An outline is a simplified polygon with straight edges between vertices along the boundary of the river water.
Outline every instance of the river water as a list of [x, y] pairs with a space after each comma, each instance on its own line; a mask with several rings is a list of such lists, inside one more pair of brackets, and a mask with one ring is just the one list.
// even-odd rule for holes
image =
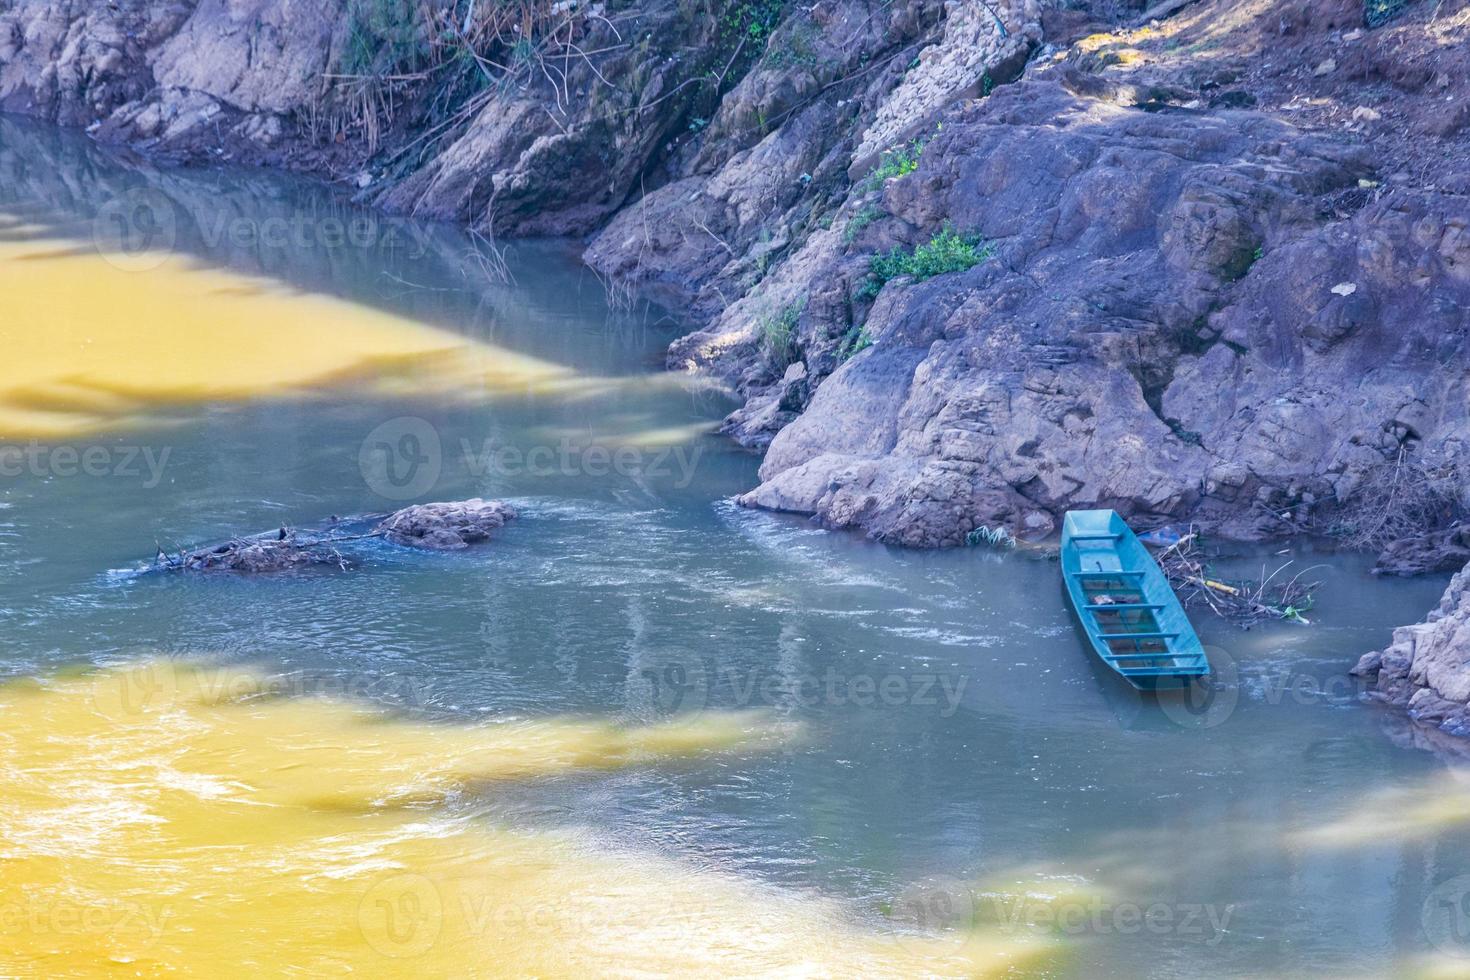
[[[1201, 617], [1200, 632], [1225, 680], [1209, 702], [1141, 700], [1097, 668], [1073, 630], [1054, 561], [1024, 553], [900, 551], [729, 503], [755, 482], [758, 461], [712, 433], [731, 401], [710, 385], [661, 373], [661, 351], [682, 329], [677, 316], [642, 304], [616, 306], [565, 245], [517, 244], [499, 257], [458, 231], [355, 210], [337, 189], [231, 169], [157, 171], [110, 157], [81, 139], [0, 118], [0, 620], [4, 625], [0, 696], [0, 974], [150, 974], [171, 968], [481, 975], [676, 972], [1113, 977], [1470, 976], [1470, 781], [1432, 754], [1404, 746], [1389, 714], [1361, 703], [1345, 669], [1436, 602], [1444, 580], [1375, 581], [1359, 558], [1305, 553], [1241, 558], [1250, 567], [1292, 559], [1324, 582], [1311, 624], [1237, 629]], [[260, 579], [137, 574], [152, 554], [229, 535], [468, 496], [509, 499], [521, 513], [489, 547], [449, 555], [409, 552], [370, 540], [345, 547], [351, 567]]]

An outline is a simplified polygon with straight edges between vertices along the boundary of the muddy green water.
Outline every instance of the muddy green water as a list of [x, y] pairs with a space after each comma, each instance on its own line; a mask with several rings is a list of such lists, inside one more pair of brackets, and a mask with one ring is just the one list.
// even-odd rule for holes
[[[228, 170], [157, 172], [125, 166], [80, 140], [0, 119], [0, 202], [6, 242], [61, 236], [84, 245], [119, 197], [140, 190], [172, 210], [171, 247], [202, 262], [419, 321], [612, 383], [575, 393], [384, 392], [358, 378], [299, 397], [246, 398], [171, 405], [158, 419], [40, 446], [105, 447], [109, 471], [88, 476], [51, 464], [0, 478], [0, 671], [11, 676], [159, 651], [265, 663], [292, 672], [304, 691], [345, 693], [433, 719], [590, 713], [645, 720], [723, 707], [768, 706], [805, 724], [807, 737], [782, 751], [700, 767], [650, 767], [594, 778], [561, 778], [458, 804], [500, 824], [585, 828], [619, 851], [660, 855], [838, 899], [876, 929], [1011, 917], [1017, 931], [1057, 934], [1076, 951], [1065, 975], [1081, 977], [1387, 976], [1470, 954], [1470, 940], [1423, 923], [1450, 880], [1470, 872], [1470, 822], [1451, 813], [1368, 840], [1331, 832], [1355, 812], [1392, 816], [1457, 784], [1444, 761], [1401, 744], [1390, 714], [1360, 703], [1346, 668], [1436, 601], [1444, 580], [1375, 581], [1360, 559], [1298, 554], [1325, 582], [1311, 628], [1281, 625], [1245, 632], [1202, 618], [1199, 631], [1228, 679], [1210, 706], [1140, 699], [1096, 667], [1073, 630], [1054, 563], [1017, 554], [904, 552], [730, 504], [730, 496], [755, 484], [758, 459], [693, 428], [715, 422], [732, 404], [707, 388], [659, 376], [662, 348], [682, 329], [677, 315], [643, 306], [617, 311], [569, 246], [512, 246], [509, 285], [487, 277], [459, 232], [356, 212], [331, 191], [289, 180]], [[523, 511], [493, 547], [455, 555], [413, 554], [370, 543], [355, 551], [359, 570], [268, 579], [139, 577], [129, 573], [156, 548], [426, 499], [509, 498]], [[971, 883], [1015, 873], [1081, 882], [1095, 897], [1059, 928], [1036, 924], [1038, 907], [987, 908]], [[270, 243], [219, 235], [219, 221], [258, 223], [274, 218], [307, 232]], [[345, 242], [322, 239], [321, 224], [357, 220], [372, 231]], [[1374, 803], [1373, 792], [1395, 787], [1399, 803]], [[13, 344], [37, 327], [9, 322]]]

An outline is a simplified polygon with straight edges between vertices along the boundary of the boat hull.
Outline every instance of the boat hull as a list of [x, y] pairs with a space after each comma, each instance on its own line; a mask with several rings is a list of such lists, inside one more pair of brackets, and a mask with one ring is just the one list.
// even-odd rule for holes
[[1211, 667], [1196, 633], [1161, 569], [1122, 518], [1111, 510], [1069, 511], [1063, 524], [1062, 567], [1068, 597], [1090, 647], [1105, 666], [1138, 689], [1148, 691], [1180, 690], [1210, 675]]

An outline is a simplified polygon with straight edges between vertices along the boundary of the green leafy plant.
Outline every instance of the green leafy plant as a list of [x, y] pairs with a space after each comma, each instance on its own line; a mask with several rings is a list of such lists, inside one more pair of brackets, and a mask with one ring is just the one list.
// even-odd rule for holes
[[884, 151], [877, 166], [870, 172], [863, 185], [868, 189], [876, 189], [889, 179], [900, 178], [916, 171], [927, 140], [915, 139], [904, 145]]
[[726, 42], [732, 42], [739, 47], [748, 49], [753, 57], [760, 54], [781, 19], [785, 0], [748, 0], [730, 8], [721, 23], [721, 35]]
[[869, 297], [876, 296], [887, 282], [900, 277], [909, 277], [917, 283], [945, 273], [968, 270], [993, 255], [991, 249], [977, 236], [962, 236], [948, 224], [928, 242], [909, 250], [898, 248], [870, 259], [869, 275], [862, 293]]
[[993, 527], [985, 525], [980, 525], [966, 534], [966, 545], [972, 547], [983, 545], [1004, 550], [1014, 549], [1018, 544], [1010, 531], [1003, 526], [998, 525]]
[[805, 299], [801, 299], [761, 318], [759, 325], [761, 346], [767, 361], [774, 370], [782, 371], [796, 359], [797, 349], [797, 327], [805, 305]]
[[814, 69], [819, 63], [816, 46], [817, 28], [808, 21], [798, 24], [782, 37], [772, 37], [765, 58], [765, 63], [768, 67], [777, 69], [788, 68]]

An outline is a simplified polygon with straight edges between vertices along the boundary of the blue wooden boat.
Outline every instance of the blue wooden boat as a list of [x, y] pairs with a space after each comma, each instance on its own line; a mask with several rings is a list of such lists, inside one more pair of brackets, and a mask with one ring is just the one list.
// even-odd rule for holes
[[1139, 689], [1179, 688], [1210, 674], [1211, 668], [1204, 649], [1162, 570], [1123, 519], [1112, 510], [1068, 511], [1064, 521], [1060, 559], [1068, 595], [1095, 652], [1106, 665]]

